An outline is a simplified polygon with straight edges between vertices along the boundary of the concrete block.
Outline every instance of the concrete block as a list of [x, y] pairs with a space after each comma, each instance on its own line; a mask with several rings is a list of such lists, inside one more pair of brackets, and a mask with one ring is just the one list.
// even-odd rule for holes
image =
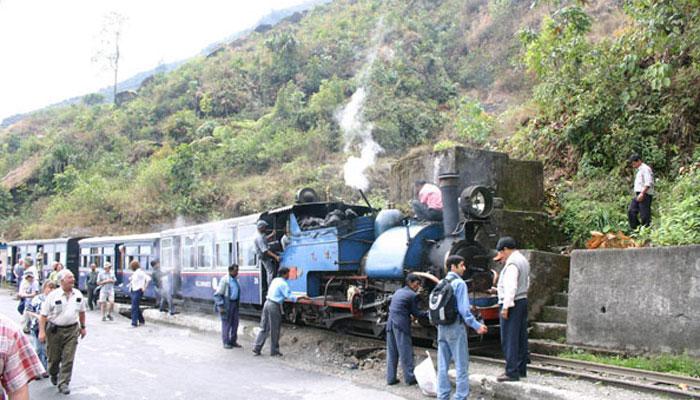
[[532, 325], [532, 329], [530, 330], [529, 337], [533, 338], [542, 339], [557, 340], [566, 337], [567, 329], [567, 324], [557, 323], [535, 322]]
[[686, 353], [696, 357], [700, 356], [700, 245], [688, 246], [630, 249], [614, 249], [574, 251], [571, 258], [567, 339], [568, 343], [623, 350], [635, 353], [643, 352], [658, 353]]
[[545, 306], [541, 317], [541, 321], [544, 322], [567, 323], [567, 307], [549, 306]]

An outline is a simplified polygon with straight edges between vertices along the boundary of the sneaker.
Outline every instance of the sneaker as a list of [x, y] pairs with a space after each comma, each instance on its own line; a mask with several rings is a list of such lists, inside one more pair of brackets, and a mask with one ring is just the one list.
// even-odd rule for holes
[[102, 319], [103, 322], [108, 321], [107, 317], [105, 316], [103, 316]]
[[396, 379], [393, 380], [388, 382], [387, 381], [387, 385], [391, 386], [400, 383], [400, 380]]
[[234, 348], [242, 348], [242, 346], [241, 345], [237, 343], [233, 343], [231, 346]]
[[59, 387], [59, 392], [65, 395], [66, 395], [70, 394], [70, 390], [68, 386], [69, 385], [62, 385], [60, 386]]
[[50, 380], [53, 385], [56, 386], [58, 383], [58, 377], [56, 375], [52, 375], [51, 377], [50, 375]]
[[252, 351], [254, 354], [254, 356], [260, 356], [261, 354], [261, 353], [260, 349], [253, 349]]
[[230, 344], [226, 344], [222, 346], [224, 347], [222, 348], [227, 349], [232, 349], [234, 346]]
[[281, 357], [284, 355], [280, 352], [275, 352], [270, 354], [272, 355], [270, 356], [275, 357]]
[[108, 320], [112, 321], [115, 319], [110, 315], [112, 314], [108, 314], [107, 317]]

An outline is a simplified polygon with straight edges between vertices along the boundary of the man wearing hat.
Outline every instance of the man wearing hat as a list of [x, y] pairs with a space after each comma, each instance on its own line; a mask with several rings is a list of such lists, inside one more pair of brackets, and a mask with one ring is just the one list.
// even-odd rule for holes
[[258, 230], [258, 234], [255, 240], [255, 246], [258, 265], [261, 271], [264, 270], [266, 274], [266, 284], [269, 286], [276, 274], [276, 266], [278, 265], [280, 258], [277, 254], [270, 249], [268, 245], [268, 241], [265, 232], [268, 226], [267, 222], [263, 220], [259, 220], [256, 224]]
[[639, 218], [642, 226], [649, 227], [651, 222], [651, 207], [652, 199], [655, 194], [654, 189], [654, 179], [652, 169], [642, 161], [640, 155], [634, 154], [627, 159], [637, 171], [635, 177], [633, 189], [635, 193], [628, 208], [628, 220], [631, 230], [636, 230], [640, 223]]
[[516, 242], [512, 237], [504, 236], [497, 241], [497, 254], [494, 260], [505, 264], [501, 272], [497, 285], [499, 306], [501, 306], [500, 321], [501, 344], [506, 363], [506, 372], [497, 378], [498, 381], [517, 381], [522, 377], [526, 377], [526, 367], [528, 360], [527, 310], [528, 306], [527, 294], [529, 285], [529, 274], [530, 266], [528, 261], [523, 254], [516, 249]]

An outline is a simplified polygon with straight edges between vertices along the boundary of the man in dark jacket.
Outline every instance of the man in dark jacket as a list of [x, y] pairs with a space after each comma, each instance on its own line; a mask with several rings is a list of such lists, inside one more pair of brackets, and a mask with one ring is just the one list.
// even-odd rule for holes
[[223, 347], [227, 349], [242, 347], [237, 342], [237, 333], [239, 322], [239, 308], [241, 291], [237, 276], [239, 268], [237, 264], [232, 264], [228, 269], [228, 275], [221, 278], [218, 288], [214, 295], [216, 307], [220, 314], [222, 323], [222, 335]]
[[90, 263], [90, 271], [87, 278], [87, 285], [88, 305], [90, 310], [92, 311], [97, 303], [97, 299], [95, 293], [97, 286], [97, 281], [99, 273], [97, 270], [97, 265], [94, 263]]
[[395, 292], [391, 299], [386, 329], [387, 353], [387, 385], [393, 385], [399, 382], [397, 378], [397, 367], [400, 359], [406, 385], [412, 385], [417, 383], [413, 372], [414, 366], [414, 357], [411, 336], [411, 317], [427, 317], [427, 311], [420, 311], [418, 307], [418, 299], [417, 292], [421, 286], [421, 280], [419, 276], [414, 274], [410, 274], [405, 278], [406, 285]]

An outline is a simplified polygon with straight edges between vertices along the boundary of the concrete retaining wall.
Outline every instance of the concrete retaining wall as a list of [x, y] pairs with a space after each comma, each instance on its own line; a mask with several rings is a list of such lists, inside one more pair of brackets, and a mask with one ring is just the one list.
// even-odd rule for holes
[[598, 250], [574, 251], [571, 258], [571, 267], [569, 288], [567, 342], [571, 344], [578, 344], [637, 352], [666, 353], [687, 353], [692, 356], [700, 357], [700, 245], [691, 246], [614, 250]]
[[565, 286], [564, 280], [569, 274], [569, 257], [547, 252], [527, 250], [522, 250], [523, 255], [527, 258], [530, 264], [530, 285], [528, 293], [528, 319], [532, 321], [536, 320], [542, 311], [544, 306], [550, 303], [555, 293], [563, 291]]

